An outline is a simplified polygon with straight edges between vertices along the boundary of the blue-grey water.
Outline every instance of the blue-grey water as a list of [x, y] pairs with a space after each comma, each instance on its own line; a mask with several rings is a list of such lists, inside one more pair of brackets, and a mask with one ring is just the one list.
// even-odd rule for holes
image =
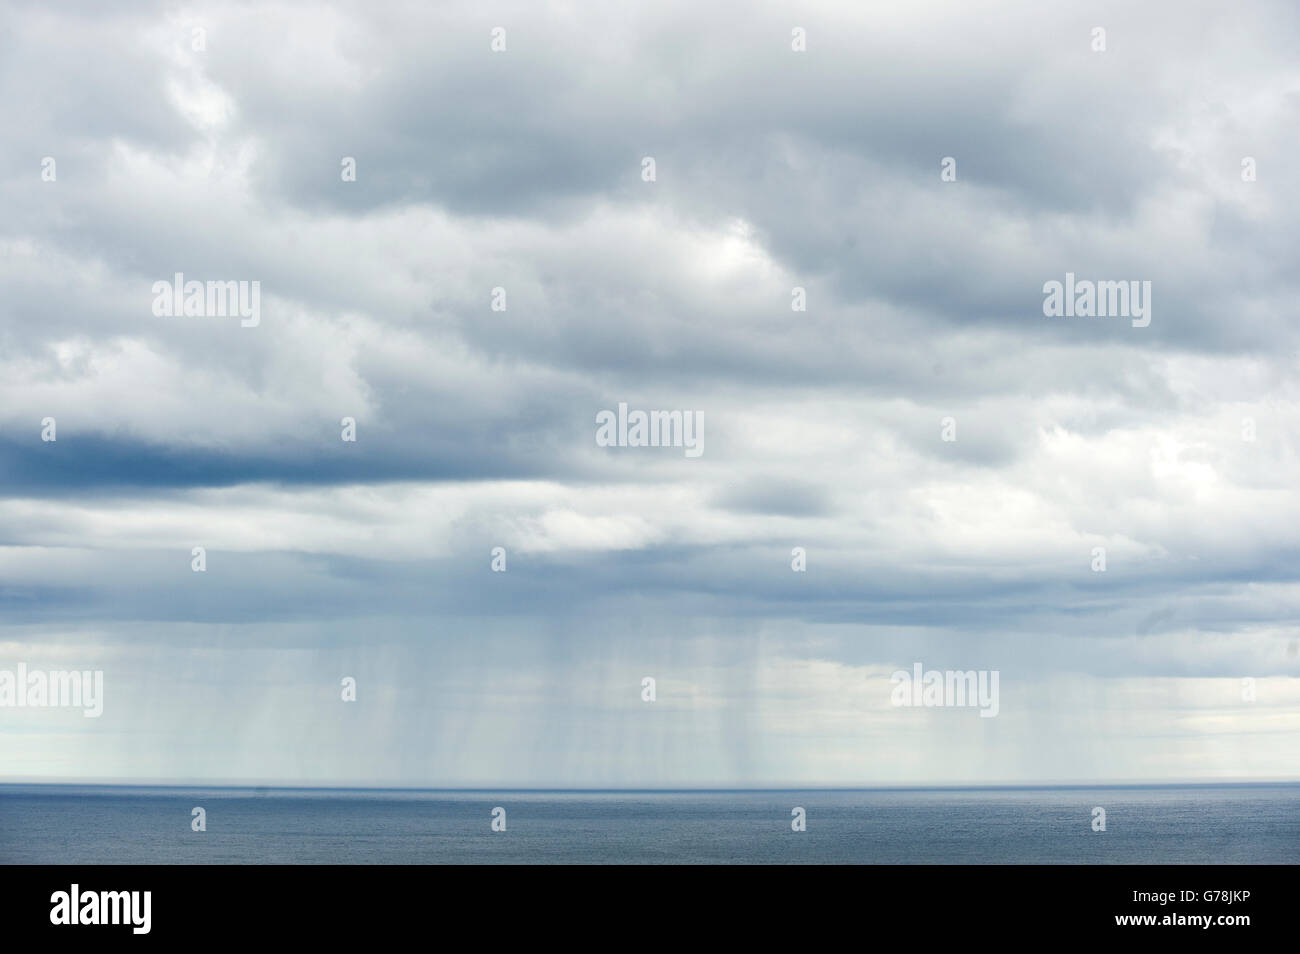
[[[1083, 788], [654, 792], [441, 791], [0, 785], [0, 862], [99, 864], [136, 863], [976, 863], [1300, 863], [1300, 784]], [[506, 832], [491, 831], [491, 812], [498, 805], [506, 810]], [[806, 809], [807, 831], [791, 831], [791, 809]], [[193, 807], [206, 809], [206, 832], [191, 831]], [[1106, 831], [1092, 829], [1093, 807], [1106, 810]]]

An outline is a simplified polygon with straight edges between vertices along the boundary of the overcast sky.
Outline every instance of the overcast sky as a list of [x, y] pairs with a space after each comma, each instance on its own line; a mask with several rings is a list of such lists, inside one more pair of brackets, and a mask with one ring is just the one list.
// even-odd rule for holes
[[[0, 777], [568, 787], [969, 783], [1300, 777], [1300, 225], [1300, 9], [1291, 3], [640, 3], [76, 4], [16, 1], [0, 9], [0, 668], [103, 669], [105, 713], [0, 708]], [[924, 668], [1000, 672], [1000, 712], [891, 706], [891, 672]], [[1151, 282], [1151, 320], [1044, 317], [1044, 284], [1077, 278]], [[702, 414], [704, 449], [597, 446], [596, 414], [619, 405]], [[152, 285], [185, 279], [260, 282], [260, 320], [155, 316]], [[356, 678], [357, 702], [341, 701], [342, 678]], [[193, 547], [206, 547], [207, 572], [192, 572]]]

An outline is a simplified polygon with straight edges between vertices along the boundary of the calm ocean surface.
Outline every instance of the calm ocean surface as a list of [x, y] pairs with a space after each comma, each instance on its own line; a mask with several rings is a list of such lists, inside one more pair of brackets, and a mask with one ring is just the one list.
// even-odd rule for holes
[[[0, 862], [8, 863], [892, 863], [1300, 863], [1300, 784], [1162, 787], [671, 792], [499, 792], [0, 785]], [[490, 832], [490, 813], [496, 805], [507, 809], [507, 832]], [[190, 832], [191, 808], [207, 809], [207, 832]], [[1090, 825], [1093, 806], [1107, 809], [1107, 832], [1094, 833]], [[793, 806], [807, 809], [807, 832], [790, 831]]]

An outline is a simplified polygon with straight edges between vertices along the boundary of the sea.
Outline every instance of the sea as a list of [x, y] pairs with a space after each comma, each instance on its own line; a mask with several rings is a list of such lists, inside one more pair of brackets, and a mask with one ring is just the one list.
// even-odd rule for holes
[[[1287, 864], [1300, 862], [1300, 783], [1135, 786], [832, 790], [654, 791], [500, 791], [294, 788], [205, 788], [0, 784], [0, 864], [1193, 864]], [[195, 808], [202, 808], [205, 830], [194, 831]], [[1105, 831], [1096, 830], [1099, 808], [1104, 810]], [[801, 808], [805, 830], [793, 829]]]

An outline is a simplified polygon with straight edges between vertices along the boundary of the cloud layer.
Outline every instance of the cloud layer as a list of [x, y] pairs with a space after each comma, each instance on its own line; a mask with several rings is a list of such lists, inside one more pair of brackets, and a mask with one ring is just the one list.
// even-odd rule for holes
[[[105, 715], [0, 709], [0, 763], [6, 776], [464, 785], [738, 785], [1296, 777], [1300, 758], [1300, 411], [1297, 243], [1300, 13], [1291, 5], [925, 5], [551, 4], [90, 5], [14, 3], [0, 13], [0, 282], [0, 664], [105, 669]], [[925, 667], [1001, 671], [1000, 716], [890, 706], [890, 672]], [[1152, 282], [1152, 321], [1044, 318], [1042, 285], [1065, 276]], [[702, 413], [706, 450], [596, 446], [595, 414], [620, 404]], [[154, 316], [151, 285], [179, 273], [197, 281], [259, 281], [262, 321]], [[358, 702], [340, 702], [341, 677], [357, 678]]]

